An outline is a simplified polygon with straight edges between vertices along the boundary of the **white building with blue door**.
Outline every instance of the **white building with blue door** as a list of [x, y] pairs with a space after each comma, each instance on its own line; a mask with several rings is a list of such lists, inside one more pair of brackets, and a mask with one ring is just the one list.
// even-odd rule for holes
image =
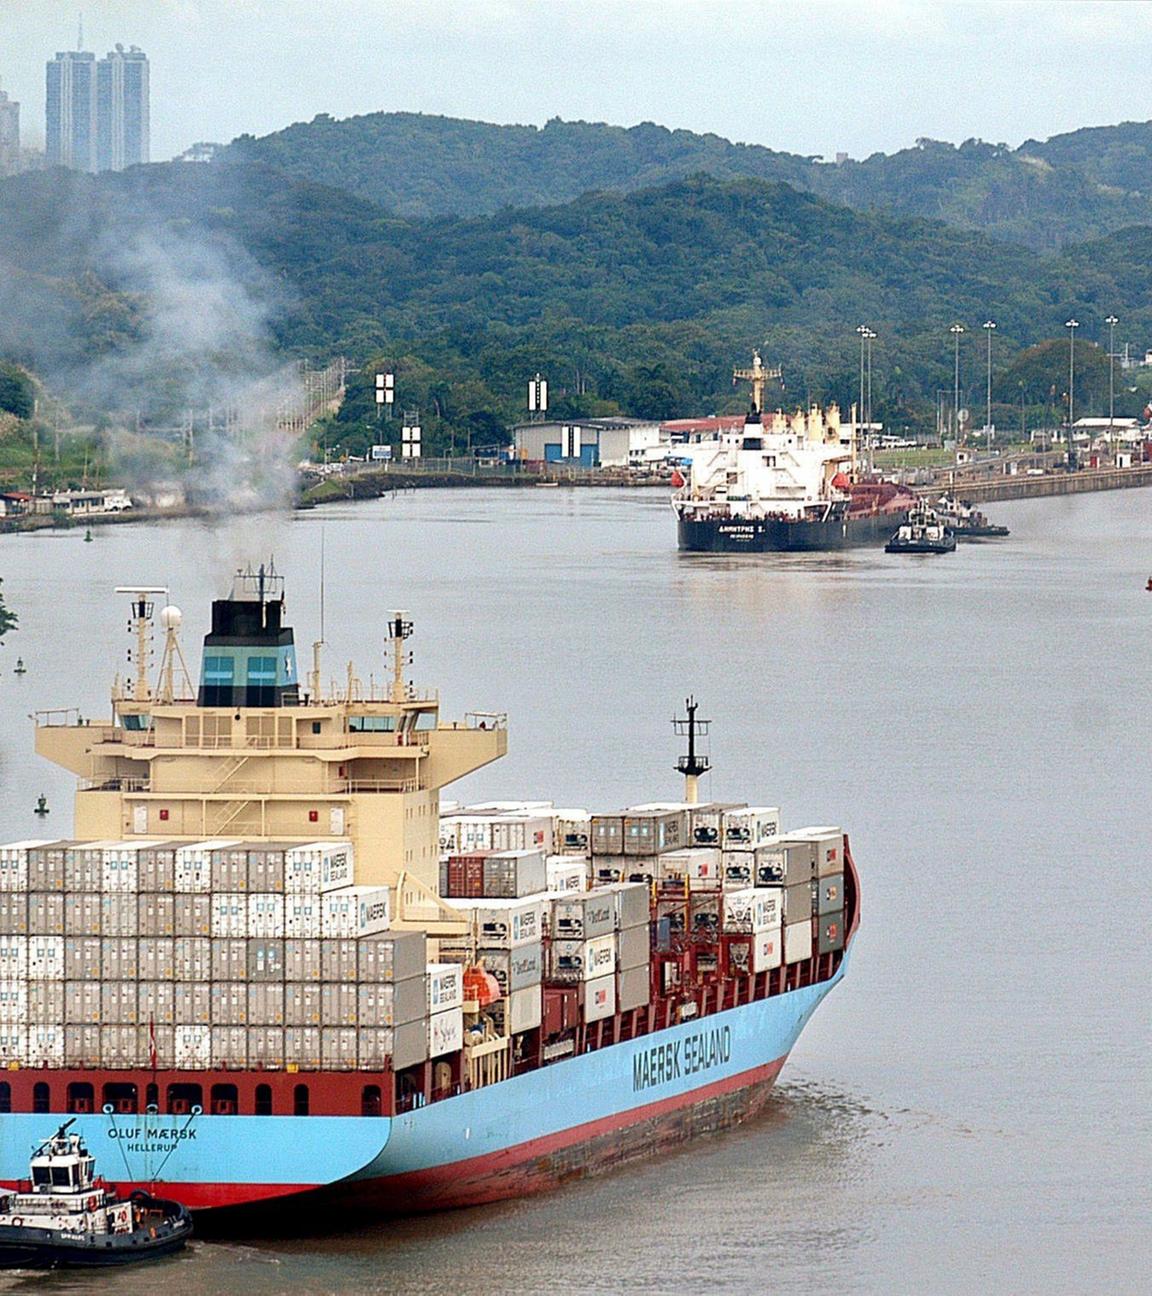
[[622, 417], [611, 417], [567, 422], [555, 421], [519, 424], [514, 430], [517, 459], [527, 462], [544, 462], [583, 467], [626, 467], [631, 463], [643, 461], [650, 450], [668, 440], [658, 423]]

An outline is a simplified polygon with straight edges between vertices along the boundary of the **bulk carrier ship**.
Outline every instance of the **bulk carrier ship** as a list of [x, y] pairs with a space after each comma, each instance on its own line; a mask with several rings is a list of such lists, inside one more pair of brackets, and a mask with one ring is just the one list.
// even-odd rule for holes
[[678, 546], [683, 551], [724, 552], [822, 551], [887, 541], [917, 501], [906, 489], [859, 474], [856, 423], [841, 424], [838, 406], [761, 414], [765, 384], [781, 371], [764, 367], [758, 352], [754, 352], [752, 368], [735, 372], [752, 383], [753, 405], [744, 426], [694, 450], [687, 478], [674, 477], [673, 508], [678, 519]]
[[111, 718], [92, 722], [66, 710], [36, 716], [37, 752], [78, 775], [74, 841], [11, 843], [0, 851], [0, 1182], [14, 1187], [46, 1130], [70, 1119], [119, 1191], [155, 1190], [200, 1212], [301, 1208], [387, 1215], [474, 1204], [529, 1192], [731, 1126], [759, 1110], [810, 1015], [843, 976], [858, 909], [856, 876], [843, 832], [823, 827], [783, 834], [775, 808], [697, 803], [696, 786], [709, 761], [697, 753], [695, 706], [689, 708], [685, 801], [596, 815], [527, 801], [441, 812], [440, 789], [506, 753], [504, 715], [442, 719], [438, 699], [405, 680], [411, 622], [400, 612], [388, 622], [392, 679], [378, 694], [349, 671], [341, 687], [322, 687], [319, 643], [307, 682], [299, 680], [280, 578], [262, 569], [238, 574], [230, 597], [214, 601], [197, 689], [183, 666], [178, 609], [160, 611], [165, 646], [156, 679], [149, 670], [155, 589], [132, 589], [134, 678], [113, 685]]

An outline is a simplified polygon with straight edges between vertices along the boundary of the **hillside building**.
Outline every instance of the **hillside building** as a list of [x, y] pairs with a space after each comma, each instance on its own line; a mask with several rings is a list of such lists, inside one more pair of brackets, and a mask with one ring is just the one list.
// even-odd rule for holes
[[137, 47], [118, 46], [99, 62], [93, 53], [81, 50], [60, 52], [46, 65], [46, 125], [48, 166], [58, 165], [81, 171], [118, 170], [150, 160], [149, 65], [146, 55]]
[[18, 102], [11, 100], [6, 92], [0, 89], [0, 175], [13, 173], [19, 168], [20, 152], [20, 106]]

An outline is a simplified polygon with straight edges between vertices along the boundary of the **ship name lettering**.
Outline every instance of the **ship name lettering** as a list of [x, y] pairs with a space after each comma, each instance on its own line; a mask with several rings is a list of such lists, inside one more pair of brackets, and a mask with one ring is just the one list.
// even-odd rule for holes
[[[198, 1130], [194, 1128], [164, 1128], [144, 1130], [139, 1127], [128, 1129], [111, 1129], [107, 1131], [109, 1139], [124, 1141], [143, 1138], [165, 1140], [172, 1143], [184, 1140], [191, 1141], [197, 1138]], [[129, 1150], [143, 1150], [144, 1144]]]

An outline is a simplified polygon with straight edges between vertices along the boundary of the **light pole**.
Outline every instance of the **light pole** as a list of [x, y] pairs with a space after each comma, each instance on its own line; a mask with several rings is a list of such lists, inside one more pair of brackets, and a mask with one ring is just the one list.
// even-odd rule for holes
[[965, 331], [964, 326], [958, 323], [954, 323], [949, 330], [954, 339], [954, 401], [953, 406], [954, 434], [957, 445], [959, 445], [960, 437], [959, 406], [959, 345], [960, 337]]
[[986, 412], [985, 428], [988, 450], [990, 453], [992, 438], [991, 399], [992, 383], [992, 336], [996, 326], [995, 322], [988, 320], [982, 326], [986, 333], [987, 341], [987, 361]]
[[871, 331], [867, 324], [857, 324], [856, 331], [860, 336], [860, 403], [856, 409], [856, 447], [858, 454], [862, 443], [860, 434], [864, 421], [864, 341]]
[[1116, 449], [1114, 438], [1114, 365], [1115, 358], [1114, 335], [1115, 327], [1119, 321], [1115, 314], [1110, 314], [1105, 321], [1109, 327], [1109, 446], [1114, 458]]
[[1074, 423], [1074, 345], [1075, 331], [1079, 326], [1079, 322], [1073, 318], [1066, 322], [1066, 327], [1069, 331], [1070, 350], [1069, 355], [1068, 429], [1068, 469], [1072, 472], [1076, 467], [1076, 460], [1073, 429]]
[[868, 472], [872, 473], [872, 344], [879, 335], [868, 329], [863, 338], [868, 344], [866, 371], [867, 379], [867, 402], [864, 408], [864, 458]]

